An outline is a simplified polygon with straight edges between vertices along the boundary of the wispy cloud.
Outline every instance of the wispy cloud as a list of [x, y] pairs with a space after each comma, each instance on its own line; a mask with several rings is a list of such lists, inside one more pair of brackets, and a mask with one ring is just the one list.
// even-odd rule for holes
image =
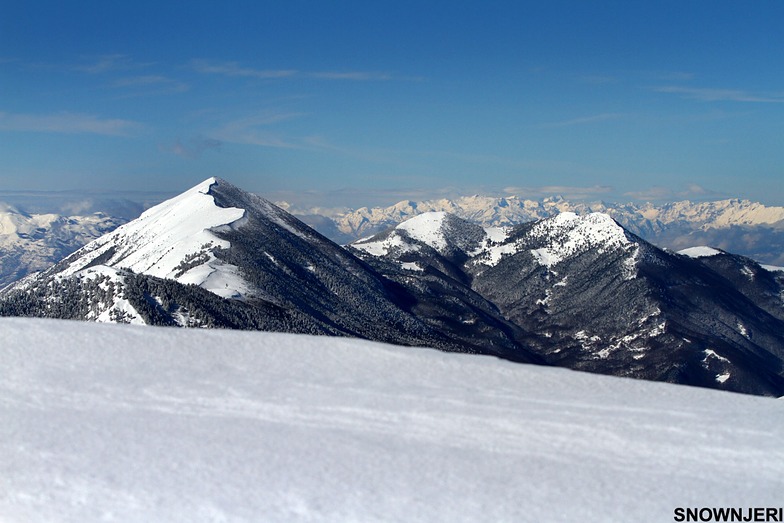
[[637, 191], [627, 192], [623, 195], [635, 200], [646, 201], [672, 201], [682, 199], [713, 199], [724, 196], [722, 193], [705, 188], [695, 183], [691, 182], [679, 189], [660, 186], [655, 186]]
[[127, 136], [142, 127], [140, 123], [123, 119], [107, 119], [88, 114], [65, 112], [45, 115], [19, 114], [0, 112], [0, 131], [35, 132], [69, 134], [92, 134], [116, 136]]
[[181, 93], [189, 90], [190, 86], [183, 82], [159, 75], [145, 75], [122, 78], [118, 79], [111, 83], [111, 87], [117, 88], [127, 91], [125, 96], [145, 96], [159, 94]]
[[321, 71], [311, 72], [294, 69], [259, 69], [243, 66], [236, 62], [212, 62], [201, 59], [194, 59], [188, 64], [192, 69], [202, 74], [215, 74], [233, 77], [243, 77], [261, 79], [310, 78], [328, 80], [361, 81], [387, 81], [397, 79], [401, 79], [388, 72], [370, 71]]
[[351, 72], [329, 71], [325, 72], [303, 73], [304, 75], [318, 79], [339, 80], [366, 81], [383, 81], [392, 80], [395, 78], [390, 73], [380, 72], [359, 72], [355, 71]]
[[226, 142], [255, 145], [278, 148], [303, 148], [305, 146], [294, 141], [285, 138], [279, 133], [269, 128], [275, 124], [301, 117], [305, 113], [263, 113], [226, 122], [209, 134], [216, 139]]
[[604, 185], [582, 186], [550, 185], [552, 186], [525, 187], [515, 186], [503, 188], [503, 192], [509, 194], [530, 198], [538, 198], [552, 196], [561, 196], [570, 200], [585, 200], [612, 193], [615, 189], [611, 186]]
[[680, 95], [685, 98], [708, 102], [729, 101], [733, 102], [756, 103], [784, 103], [784, 93], [766, 94], [755, 93], [743, 90], [708, 88], [697, 88], [677, 86], [657, 86], [651, 88], [653, 91]]
[[584, 84], [595, 85], [602, 85], [616, 83], [618, 82], [618, 78], [613, 76], [605, 75], [591, 74], [586, 75], [582, 75], [578, 77], [578, 81]]
[[92, 74], [97, 74], [115, 71], [120, 71], [144, 68], [154, 64], [152, 62], [142, 63], [134, 61], [130, 56], [123, 54], [107, 54], [94, 57], [87, 57], [83, 58], [83, 63], [70, 66], [69, 68], [75, 71], [79, 71]]
[[74, 63], [36, 63], [28, 64], [29, 67], [35, 69], [84, 73], [92, 75], [96, 75], [121, 71], [127, 71], [147, 68], [155, 64], [154, 62], [136, 62], [131, 56], [123, 54], [104, 54], [106, 55], [88, 56], [84, 56]]
[[635, 200], [648, 201], [652, 201], [671, 200], [675, 194], [673, 190], [670, 188], [658, 186], [648, 188], [637, 191], [632, 191], [624, 193], [624, 195]]
[[620, 119], [628, 115], [621, 113], [601, 113], [595, 115], [580, 117], [564, 121], [542, 124], [541, 127], [548, 128], [566, 127], [590, 124]]
[[175, 143], [168, 145], [161, 145], [159, 148], [160, 150], [172, 153], [178, 156], [190, 159], [194, 159], [200, 157], [202, 153], [208, 150], [216, 150], [220, 149], [223, 143], [217, 139], [200, 136], [196, 136], [184, 142], [178, 138]]
[[639, 73], [644, 77], [663, 82], [686, 82], [694, 79], [696, 75], [692, 72], [678, 71], [644, 71]]
[[113, 54], [111, 55], [104, 55], [89, 63], [72, 66], [72, 69], [79, 71], [95, 74], [120, 69], [127, 69], [130, 63], [130, 59], [128, 56], [120, 54]]
[[295, 70], [275, 70], [255, 69], [241, 66], [236, 62], [229, 62], [215, 63], [204, 60], [191, 60], [190, 65], [196, 72], [207, 74], [215, 74], [238, 77], [248, 77], [262, 79], [272, 79], [290, 77], [299, 73]]

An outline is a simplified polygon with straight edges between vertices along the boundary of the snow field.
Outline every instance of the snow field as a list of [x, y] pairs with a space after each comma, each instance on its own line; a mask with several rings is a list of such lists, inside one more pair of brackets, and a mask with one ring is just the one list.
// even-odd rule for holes
[[488, 357], [441, 353], [434, 350], [397, 347], [358, 340], [250, 332], [185, 330], [4, 317], [0, 322], [0, 515], [3, 522], [294, 521], [671, 521], [676, 506], [779, 506], [784, 485], [783, 404], [778, 400], [516, 364]]

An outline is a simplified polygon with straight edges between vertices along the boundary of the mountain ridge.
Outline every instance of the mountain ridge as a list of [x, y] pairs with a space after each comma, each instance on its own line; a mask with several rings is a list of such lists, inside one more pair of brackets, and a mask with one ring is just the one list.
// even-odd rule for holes
[[[710, 263], [660, 249], [624, 229], [608, 215], [595, 213], [581, 216], [566, 212], [555, 217], [503, 229], [484, 228], [486, 236], [471, 249], [456, 256], [440, 247], [449, 242], [445, 219], [437, 212], [443, 233], [411, 234], [401, 225], [376, 236], [357, 241], [350, 246], [387, 276], [400, 282], [413, 277], [444, 287], [447, 281], [459, 281], [494, 305], [506, 320], [539, 337], [529, 340], [548, 363], [587, 371], [713, 386], [778, 390], [784, 385], [781, 374], [784, 354], [784, 278], [764, 269], [751, 259], [720, 252]], [[416, 219], [428, 223], [426, 213]], [[465, 227], [480, 227], [466, 221]]]
[[560, 366], [587, 371], [765, 395], [784, 395], [784, 274], [772, 273], [751, 260], [722, 252], [699, 259], [662, 250], [629, 231], [607, 214], [563, 212], [556, 216], [514, 226], [486, 227], [445, 212], [422, 213], [380, 234], [342, 248], [276, 205], [218, 178], [210, 178], [90, 243], [47, 270], [0, 291], [0, 315], [38, 316], [120, 323], [248, 329], [356, 337], [385, 342], [493, 355], [509, 360]]
[[447, 212], [487, 227], [509, 226], [551, 217], [563, 212], [571, 212], [581, 215], [595, 212], [606, 213], [630, 231], [657, 245], [675, 250], [706, 244], [748, 256], [770, 265], [784, 265], [784, 206], [766, 206], [760, 203], [735, 198], [708, 202], [692, 202], [687, 200], [656, 205], [652, 203], [571, 202], [559, 197], [553, 197], [536, 200], [514, 196], [500, 197], [474, 195], [448, 199], [439, 199], [419, 201], [404, 200], [388, 207], [363, 207], [351, 210], [297, 209], [280, 202], [284, 207], [333, 240], [342, 243], [350, 243], [363, 237], [370, 236], [416, 215], [428, 212]]
[[[211, 178], [177, 196], [146, 211], [141, 217], [102, 236], [48, 269], [0, 292], [0, 315], [21, 315], [167, 325], [225, 327], [358, 337], [407, 345], [424, 345], [449, 350], [476, 352], [482, 350], [471, 337], [444, 333], [439, 319], [414, 316], [410, 311], [414, 299], [406, 288], [384, 277], [362, 261], [263, 198], [244, 191], [219, 178]], [[524, 361], [540, 360], [501, 330], [489, 352]]]

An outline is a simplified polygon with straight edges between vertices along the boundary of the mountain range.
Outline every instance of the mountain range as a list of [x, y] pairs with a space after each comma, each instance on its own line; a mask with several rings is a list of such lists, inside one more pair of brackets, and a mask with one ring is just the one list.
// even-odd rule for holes
[[[699, 245], [709, 245], [754, 259], [761, 263], [784, 267], [784, 207], [774, 207], [739, 199], [705, 202], [682, 201], [663, 205], [571, 202], [558, 197], [535, 200], [513, 197], [474, 196], [420, 201], [402, 201], [392, 206], [354, 209], [296, 208], [285, 202], [276, 203], [327, 238], [339, 244], [346, 244], [379, 232], [424, 212], [446, 212], [488, 227], [515, 225], [554, 216], [562, 212], [585, 214], [600, 212], [610, 215], [628, 230], [656, 245], [676, 251]], [[156, 201], [146, 194], [142, 205], [128, 200], [107, 197], [91, 203], [90, 208], [104, 210], [94, 213], [65, 215], [48, 212], [24, 212], [11, 205], [0, 203], [0, 289], [30, 273], [42, 270], [94, 239], [137, 216], [143, 207], [150, 207]], [[25, 208], [33, 206], [33, 201], [26, 201]]]
[[586, 371], [765, 395], [784, 396], [784, 273], [768, 270], [749, 258], [707, 247], [678, 254], [654, 246], [618, 223], [609, 214], [568, 212], [518, 225], [488, 227], [446, 212], [424, 212], [383, 232], [342, 248], [274, 204], [214, 177], [91, 242], [54, 265], [0, 291], [0, 315], [53, 317], [106, 322], [247, 329], [354, 337], [452, 351], [487, 354], [514, 361], [559, 366]]
[[784, 207], [766, 206], [761, 203], [738, 199], [703, 202], [683, 201], [659, 205], [627, 203], [623, 204], [602, 202], [589, 203], [568, 201], [560, 197], [554, 197], [535, 200], [514, 197], [496, 197], [476, 195], [451, 199], [442, 199], [419, 201], [402, 201], [388, 207], [333, 210], [319, 208], [313, 209], [297, 209], [284, 202], [278, 203], [326, 236], [339, 243], [347, 243], [377, 233], [424, 212], [445, 212], [490, 227], [515, 225], [551, 217], [563, 212], [572, 212], [582, 215], [598, 212], [609, 215], [629, 231], [661, 247], [678, 250], [699, 245], [709, 245], [750, 257], [762, 263], [784, 266]]
[[43, 270], [55, 262], [70, 254], [90, 241], [114, 229], [126, 220], [101, 213], [67, 216], [50, 213], [29, 214], [9, 205], [0, 204], [0, 289], [32, 272]]

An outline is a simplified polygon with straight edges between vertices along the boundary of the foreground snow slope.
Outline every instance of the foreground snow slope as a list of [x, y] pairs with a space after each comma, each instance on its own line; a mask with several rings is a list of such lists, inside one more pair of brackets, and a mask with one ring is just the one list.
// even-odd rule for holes
[[784, 479], [784, 402], [776, 400], [510, 363], [498, 359], [382, 345], [358, 340], [230, 331], [182, 330], [29, 319], [0, 319], [0, 520], [6, 522], [181, 521], [670, 521], [677, 506], [780, 506]]

